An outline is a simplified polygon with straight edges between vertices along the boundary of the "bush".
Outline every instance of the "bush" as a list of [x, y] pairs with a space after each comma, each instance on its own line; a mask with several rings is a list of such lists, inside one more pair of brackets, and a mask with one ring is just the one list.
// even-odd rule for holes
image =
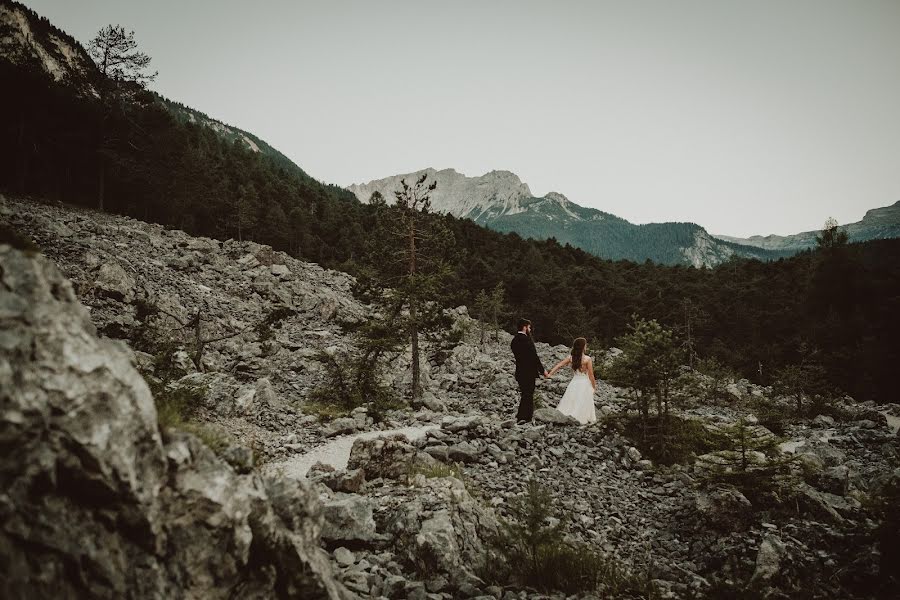
[[198, 438], [218, 456], [222, 457], [223, 453], [229, 446], [233, 445], [234, 441], [228, 433], [222, 429], [214, 426], [193, 421], [185, 423], [179, 427], [180, 430], [192, 434]]
[[265, 342], [270, 340], [274, 334], [273, 330], [280, 327], [283, 320], [296, 314], [295, 310], [285, 306], [278, 306], [269, 311], [264, 318], [254, 325], [254, 329], [258, 336], [260, 342]]
[[187, 422], [194, 418], [198, 408], [202, 403], [208, 391], [206, 387], [201, 385], [190, 387], [183, 386], [173, 387], [169, 386], [167, 380], [152, 376], [144, 376], [152, 393], [157, 410], [159, 426], [163, 428], [180, 428]]
[[560, 522], [554, 515], [554, 500], [549, 490], [534, 480], [527, 483], [525, 493], [510, 502], [509, 509], [512, 520], [501, 519], [499, 535], [490, 541], [499, 559], [499, 563], [492, 561], [483, 568], [483, 577], [499, 585], [505, 585], [511, 581], [547, 592], [560, 591], [569, 594], [597, 591], [618, 598], [657, 598], [648, 573], [637, 577], [611, 559], [604, 557], [587, 545], [564, 541]]
[[320, 388], [316, 388], [310, 398], [303, 404], [303, 411], [308, 414], [316, 416], [320, 421], [327, 422], [331, 421], [337, 418], [348, 416], [353, 408], [346, 408], [342, 403], [334, 401], [329, 395], [323, 392], [319, 395]]
[[461, 468], [458, 464], [447, 464], [442, 462], [426, 464], [416, 462], [411, 465], [409, 475], [412, 478], [420, 474], [427, 478], [436, 478], [453, 477], [465, 483], [465, 477]]
[[775, 434], [780, 436], [785, 434], [788, 425], [794, 422], [796, 418], [792, 409], [786, 406], [771, 400], [760, 399], [754, 400], [753, 407], [754, 412], [758, 419], [759, 424], [767, 428]]
[[382, 420], [388, 410], [402, 408], [404, 404], [391, 389], [381, 383], [378, 378], [378, 362], [364, 353], [348, 359], [345, 364], [339, 363], [335, 357], [325, 352], [320, 352], [316, 358], [326, 367], [327, 382], [313, 390], [305, 407], [307, 411], [318, 415], [326, 420], [349, 414], [353, 409], [362, 406], [368, 406], [368, 413], [376, 422]]
[[[707, 429], [700, 421], [671, 416], [665, 417], [650, 417], [646, 423], [639, 417], [624, 417], [624, 434], [641, 452], [644, 456], [657, 463], [666, 465], [690, 463], [699, 455], [729, 448], [728, 438], [723, 433]], [[659, 424], [661, 418], [667, 418], [667, 425], [664, 430]], [[644, 429], [646, 424], [646, 434]]]

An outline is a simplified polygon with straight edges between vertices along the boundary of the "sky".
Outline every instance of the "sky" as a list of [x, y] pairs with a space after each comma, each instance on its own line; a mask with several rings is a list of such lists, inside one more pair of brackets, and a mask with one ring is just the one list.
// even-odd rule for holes
[[100, 27], [113, 22], [130, 28], [160, 74], [151, 89], [261, 137], [321, 181], [344, 186], [431, 167], [477, 176], [496, 169], [514, 171], [537, 196], [556, 190], [578, 204], [598, 208], [635, 222], [692, 221], [722, 235], [785, 234], [821, 228], [827, 216], [844, 223], [860, 220], [866, 210], [900, 201], [900, 0], [765, 0], [551, 1], [508, 0], [400, 1], [196, 0], [25, 0], [25, 4], [86, 45]]

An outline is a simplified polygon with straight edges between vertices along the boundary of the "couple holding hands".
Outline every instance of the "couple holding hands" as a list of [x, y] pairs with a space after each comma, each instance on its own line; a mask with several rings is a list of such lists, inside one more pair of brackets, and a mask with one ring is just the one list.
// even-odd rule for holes
[[532, 421], [534, 409], [533, 397], [537, 378], [541, 376], [549, 378], [565, 367], [571, 366], [573, 373], [572, 378], [556, 408], [562, 413], [574, 417], [582, 424], [596, 422], [596, 412], [593, 398], [596, 387], [592, 358], [586, 354], [587, 342], [585, 338], [575, 339], [569, 356], [560, 361], [549, 371], [545, 369], [538, 356], [531, 336], [532, 324], [528, 319], [520, 319], [517, 324], [517, 331], [511, 343], [511, 348], [515, 357], [516, 367], [515, 375], [521, 392], [521, 397], [516, 419], [519, 423]]

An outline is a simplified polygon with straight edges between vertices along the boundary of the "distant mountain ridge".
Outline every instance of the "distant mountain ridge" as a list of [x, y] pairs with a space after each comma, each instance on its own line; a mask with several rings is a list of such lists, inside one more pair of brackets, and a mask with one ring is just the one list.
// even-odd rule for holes
[[[892, 205], [868, 210], [861, 221], [840, 226], [848, 233], [849, 242], [860, 242], [878, 239], [900, 238], [900, 200]], [[759, 235], [743, 238], [720, 235], [714, 236], [719, 239], [743, 245], [752, 246], [763, 249], [791, 254], [815, 247], [819, 231], [809, 231], [785, 236], [773, 235], [763, 236]]]
[[578, 205], [556, 191], [541, 197], [534, 196], [528, 186], [516, 175], [508, 171], [492, 171], [479, 177], [468, 177], [452, 169], [437, 170], [429, 168], [415, 172], [348, 186], [361, 202], [367, 202], [376, 190], [389, 201], [393, 201], [393, 191], [399, 189], [401, 179], [413, 179], [426, 173], [438, 185], [432, 196], [432, 207], [434, 211], [471, 219], [477, 223], [502, 232], [514, 232], [524, 237], [539, 239], [554, 238], [561, 243], [567, 243], [603, 258], [614, 260], [624, 259], [640, 262], [650, 260], [663, 264], [682, 264], [700, 267], [717, 265], [734, 255], [764, 259], [775, 258], [780, 254], [761, 248], [743, 245], [713, 237], [702, 227], [693, 223], [659, 223], [636, 225], [610, 213]]

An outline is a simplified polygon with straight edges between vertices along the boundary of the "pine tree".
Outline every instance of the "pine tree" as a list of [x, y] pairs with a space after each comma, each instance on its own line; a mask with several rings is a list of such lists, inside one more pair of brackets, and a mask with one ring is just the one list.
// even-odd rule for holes
[[158, 74], [145, 72], [152, 58], [138, 50], [133, 31], [128, 32], [120, 25], [108, 25], [100, 30], [88, 46], [88, 51], [98, 67], [100, 77], [97, 83], [100, 111], [98, 126], [98, 176], [97, 203], [100, 210], [104, 209], [106, 178], [106, 165], [108, 156], [107, 122], [112, 111], [137, 90], [143, 90]]

